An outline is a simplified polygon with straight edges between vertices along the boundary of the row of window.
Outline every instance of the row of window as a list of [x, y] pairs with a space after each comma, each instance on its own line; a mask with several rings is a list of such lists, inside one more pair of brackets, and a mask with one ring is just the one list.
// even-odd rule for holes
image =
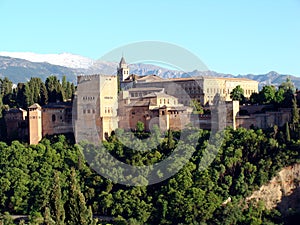
[[30, 116], [29, 119], [41, 119], [41, 116], [36, 117], [38, 116]]
[[[213, 88], [207, 88], [207, 94], [211, 93], [212, 94], [216, 93], [225, 94], [225, 89]], [[245, 91], [245, 95], [250, 95], [256, 91], [254, 90], [250, 90], [246, 89]], [[231, 93], [230, 89], [228, 89], [227, 92], [229, 94]]]
[[90, 100], [90, 101], [95, 99], [95, 97], [93, 96], [83, 96], [82, 99], [85, 100]]
[[90, 113], [95, 114], [95, 109], [90, 110], [92, 109], [83, 109], [83, 114], [92, 114]]
[[112, 107], [105, 107], [105, 108], [104, 112], [107, 113], [113, 113], [113, 111]]

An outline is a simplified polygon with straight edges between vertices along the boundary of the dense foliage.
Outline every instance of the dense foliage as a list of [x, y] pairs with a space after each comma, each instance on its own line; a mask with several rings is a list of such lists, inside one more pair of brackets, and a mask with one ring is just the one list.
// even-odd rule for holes
[[26, 108], [34, 103], [38, 103], [42, 106], [46, 104], [51, 102], [64, 101], [72, 98], [75, 91], [75, 87], [73, 83], [67, 81], [65, 76], [63, 76], [62, 81], [58, 80], [56, 76], [49, 76], [44, 83], [40, 78], [32, 77], [27, 83], [19, 83], [14, 89], [12, 82], [8, 78], [0, 79], [0, 111], [2, 112], [3, 109], [12, 108]]
[[[99, 148], [87, 143], [80, 146], [72, 144], [63, 136], [54, 137], [50, 140], [44, 139], [37, 145], [26, 145], [14, 140], [10, 145], [0, 142], [0, 209], [2, 221], [8, 224], [10, 220], [8, 214], [28, 214], [32, 224], [71, 224], [96, 224], [92, 217], [92, 210], [94, 215], [113, 217], [116, 224], [197, 224], [201, 223], [214, 224], [270, 224], [283, 222], [284, 218], [280, 218], [278, 210], [270, 212], [264, 209], [263, 203], [245, 202], [245, 198], [273, 177], [279, 169], [287, 165], [299, 162], [300, 141], [293, 140], [293, 134], [289, 141], [285, 130], [275, 127], [269, 131], [240, 129], [234, 130], [229, 128], [224, 131], [224, 137], [220, 149], [216, 149], [215, 145], [209, 141], [209, 131], [191, 129], [187, 133], [186, 142], [178, 141], [179, 132], [168, 132], [159, 145], [155, 145], [154, 139], [159, 138], [159, 134], [150, 137], [151, 141], [140, 141], [150, 138], [139, 131], [139, 138], [133, 139], [121, 130], [116, 131], [117, 136], [113, 136]], [[95, 159], [93, 163], [101, 165], [102, 160], [100, 152], [104, 149], [109, 152], [120, 160], [132, 165], [148, 165], [165, 159], [177, 147], [189, 150], [193, 148], [190, 142], [196, 142], [195, 152], [192, 157], [178, 173], [165, 181], [147, 186], [134, 187], [117, 184], [99, 175], [85, 163], [82, 151], [87, 151], [84, 155], [93, 154]], [[199, 163], [206, 148], [219, 153], [207, 169], [199, 170]], [[150, 151], [135, 151], [134, 148], [151, 149]], [[224, 204], [227, 199], [231, 200]]]
[[261, 91], [258, 92], [260, 93], [253, 93], [250, 98], [250, 102], [254, 104], [273, 104], [277, 107], [291, 107], [293, 99], [294, 99], [294, 94], [296, 90], [294, 85], [288, 77], [285, 83], [284, 81], [276, 90], [275, 86], [269, 85], [264, 86]]

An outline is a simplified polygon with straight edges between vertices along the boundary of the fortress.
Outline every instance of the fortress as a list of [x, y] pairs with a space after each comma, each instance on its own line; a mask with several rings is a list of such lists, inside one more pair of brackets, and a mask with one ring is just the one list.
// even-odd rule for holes
[[77, 77], [77, 90], [73, 102], [61, 102], [48, 104], [42, 107], [37, 104], [30, 106], [27, 111], [22, 109], [10, 109], [5, 112], [5, 119], [7, 127], [7, 135], [9, 139], [28, 139], [30, 144], [36, 144], [46, 135], [69, 133], [74, 133], [76, 140], [86, 140], [94, 142], [106, 139], [115, 129], [120, 128], [127, 130], [135, 130], [138, 122], [143, 122], [146, 131], [150, 131], [155, 124], [163, 131], [170, 130], [179, 130], [189, 125], [196, 125], [204, 129], [211, 129], [211, 125], [214, 120], [215, 111], [204, 115], [195, 114], [191, 103], [197, 103], [208, 108], [216, 105], [219, 101], [223, 102], [227, 114], [222, 116], [227, 126], [236, 127], [240, 126], [248, 128], [252, 126], [267, 128], [276, 124], [280, 126], [290, 119], [290, 111], [271, 113], [251, 114], [244, 116], [239, 115], [240, 106], [237, 101], [232, 102], [229, 95], [238, 84], [243, 88], [245, 97], [249, 98], [251, 94], [258, 92], [258, 82], [249, 79], [237, 78], [195, 77], [184, 78], [164, 79], [155, 75], [141, 76], [130, 74], [130, 70], [123, 56], [117, 69], [117, 76], [109, 75], [90, 75]]

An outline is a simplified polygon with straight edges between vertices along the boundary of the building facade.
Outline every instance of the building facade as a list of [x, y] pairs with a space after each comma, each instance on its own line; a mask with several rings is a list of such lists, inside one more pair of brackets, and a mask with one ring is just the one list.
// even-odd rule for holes
[[157, 88], [156, 89], [152, 88], [140, 89], [142, 88], [132, 88], [121, 93], [119, 103], [119, 113], [118, 117], [119, 121], [119, 128], [122, 128], [126, 130], [135, 130], [138, 122], [142, 122], [144, 125], [146, 131], [150, 131], [155, 124], [163, 131], [170, 130], [179, 130], [184, 128], [191, 122], [191, 118], [192, 108], [183, 105], [178, 103], [178, 99], [175, 97], [167, 94], [163, 92], [163, 89]]
[[118, 107], [118, 85], [117, 76], [99, 75], [92, 75], [88, 76], [78, 76], [77, 85], [77, 92], [75, 100], [75, 118], [75, 136], [76, 140], [87, 140], [95, 143], [108, 137], [118, 126], [118, 119], [117, 115]]

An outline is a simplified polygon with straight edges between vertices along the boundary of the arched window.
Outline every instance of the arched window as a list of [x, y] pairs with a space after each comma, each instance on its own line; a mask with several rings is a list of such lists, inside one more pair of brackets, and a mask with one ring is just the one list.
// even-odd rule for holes
[[56, 121], [56, 117], [53, 113], [52, 118], [52, 122], [55, 122]]

